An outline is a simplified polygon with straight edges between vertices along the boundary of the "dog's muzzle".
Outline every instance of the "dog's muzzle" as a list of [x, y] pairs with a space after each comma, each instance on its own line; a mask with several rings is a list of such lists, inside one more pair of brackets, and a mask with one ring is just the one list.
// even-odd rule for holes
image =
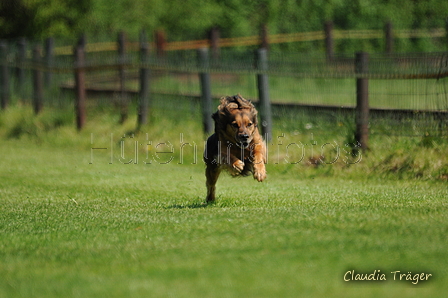
[[250, 143], [250, 136], [246, 134], [239, 134], [236, 138], [236, 143], [238, 147], [243, 148], [245, 149], [249, 147]]

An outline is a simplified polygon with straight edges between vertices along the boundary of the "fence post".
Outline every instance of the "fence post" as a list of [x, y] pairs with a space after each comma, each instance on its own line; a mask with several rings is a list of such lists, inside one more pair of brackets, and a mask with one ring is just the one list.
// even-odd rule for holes
[[125, 70], [126, 56], [126, 38], [125, 34], [122, 30], [118, 35], [118, 57], [119, 69], [118, 73], [119, 77], [120, 95], [119, 101], [120, 113], [120, 124], [124, 123], [127, 119], [128, 115], [128, 99], [126, 89], [126, 74]]
[[87, 42], [87, 38], [85, 33], [84, 33], [82, 34], [81, 34], [78, 40], [77, 45], [77, 46], [82, 47], [82, 48], [85, 54], [85, 49]]
[[268, 70], [268, 66], [267, 49], [263, 48], [257, 49], [256, 55], [257, 69], [260, 71], [257, 75], [257, 81], [259, 101], [259, 106], [261, 122], [261, 128], [262, 132], [265, 137], [266, 141], [270, 141], [272, 137], [272, 116], [270, 98], [269, 94], [269, 90], [268, 75], [264, 72]]
[[162, 30], [157, 30], [155, 33], [156, 52], [158, 57], [160, 58], [165, 56], [166, 41], [165, 32]]
[[75, 101], [75, 108], [77, 129], [80, 130], [84, 127], [86, 120], [86, 101], [85, 78], [85, 68], [84, 70], [85, 62], [85, 54], [84, 47], [82, 43], [75, 47], [74, 56], [75, 54], [75, 94], [76, 92]]
[[15, 83], [16, 90], [22, 100], [26, 97], [25, 78], [25, 71], [24, 66], [26, 59], [26, 52], [27, 40], [24, 38], [20, 38], [17, 43], [17, 57], [16, 55], [17, 62], [17, 66], [15, 70], [15, 74], [17, 79], [16, 84]]
[[39, 114], [43, 108], [43, 86], [42, 73], [41, 66], [42, 68], [41, 49], [40, 45], [33, 48], [33, 56], [32, 54], [33, 62], [33, 106], [35, 114]]
[[9, 103], [10, 94], [9, 83], [9, 73], [7, 56], [8, 52], [7, 45], [6, 41], [1, 40], [0, 43], [0, 76], [1, 84], [0, 82], [1, 94], [1, 107], [2, 109], [6, 109]]
[[368, 139], [369, 131], [368, 127], [369, 123], [369, 107], [368, 80], [365, 76], [368, 72], [368, 65], [369, 57], [368, 53], [364, 52], [357, 52], [355, 59], [355, 70], [357, 75], [358, 75], [356, 84], [357, 92], [356, 121], [356, 129], [355, 138], [357, 142], [359, 142], [361, 149], [368, 149]]
[[325, 39], [326, 55], [327, 61], [332, 61], [334, 57], [334, 45], [333, 32], [333, 28], [334, 26], [332, 21], [326, 21], [324, 25]]
[[445, 20], [445, 34], [446, 32], [445, 40], [447, 47], [448, 50], [448, 16]]
[[220, 53], [219, 41], [220, 37], [220, 33], [219, 28], [215, 27], [213, 27], [209, 32], [209, 41], [212, 52], [212, 58], [215, 60], [219, 59]]
[[209, 54], [207, 48], [201, 48], [197, 50], [198, 58], [198, 66], [200, 69], [199, 78], [200, 76], [201, 92], [201, 96], [202, 116], [204, 133], [207, 135], [211, 134], [213, 131], [213, 122], [211, 116], [213, 111], [212, 104], [211, 86], [210, 73], [208, 72], [209, 64]]
[[[47, 68], [51, 68], [53, 66], [54, 56], [54, 39], [52, 38], [47, 38], [45, 41], [45, 63]], [[51, 70], [47, 70], [44, 75], [44, 84], [47, 88], [51, 85], [52, 75], [52, 74]]]
[[266, 48], [264, 49], [269, 50], [269, 41], [268, 32], [268, 28], [266, 24], [263, 24], [261, 27], [261, 37], [260, 35], [261, 41], [261, 48]]
[[389, 21], [388, 21], [385, 26], [385, 30], [386, 46], [386, 53], [388, 54], [392, 54], [394, 49], [394, 41], [393, 30], [393, 26], [391, 22]]
[[148, 43], [146, 39], [146, 33], [143, 29], [140, 36], [140, 78], [139, 76], [140, 82], [139, 98], [138, 113], [138, 129], [143, 125], [147, 124], [148, 119], [149, 95], [150, 82], [149, 81], [149, 70], [148, 65], [149, 51], [149, 47]]

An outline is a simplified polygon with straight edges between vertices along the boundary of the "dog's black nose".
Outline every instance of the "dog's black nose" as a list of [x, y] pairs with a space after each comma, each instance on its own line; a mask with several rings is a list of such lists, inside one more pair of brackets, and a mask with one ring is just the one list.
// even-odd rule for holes
[[246, 134], [243, 134], [239, 135], [239, 138], [242, 140], [247, 140], [249, 137], [250, 136]]

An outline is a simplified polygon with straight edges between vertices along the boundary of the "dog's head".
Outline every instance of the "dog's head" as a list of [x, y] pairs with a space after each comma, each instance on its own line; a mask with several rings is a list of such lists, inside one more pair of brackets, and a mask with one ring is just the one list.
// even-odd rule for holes
[[247, 148], [251, 143], [256, 132], [258, 132], [257, 123], [257, 111], [252, 103], [242, 97], [239, 94], [234, 96], [221, 98], [221, 101], [217, 112], [212, 116], [215, 121], [215, 129], [217, 133], [221, 134], [229, 141], [240, 147]]

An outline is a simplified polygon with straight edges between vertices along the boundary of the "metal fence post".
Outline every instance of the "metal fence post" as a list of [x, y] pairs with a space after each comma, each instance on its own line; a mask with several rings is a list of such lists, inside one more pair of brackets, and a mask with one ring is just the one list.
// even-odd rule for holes
[[41, 50], [40, 46], [36, 46], [33, 50], [33, 72], [33, 106], [35, 114], [39, 114], [43, 108], [43, 86], [42, 73], [41, 66], [42, 68]]
[[209, 54], [207, 48], [201, 48], [197, 50], [198, 58], [198, 66], [200, 69], [199, 78], [200, 76], [201, 94], [201, 98], [202, 114], [204, 133], [208, 135], [213, 132], [213, 122], [211, 116], [213, 111], [212, 106], [211, 84], [210, 75], [208, 71], [209, 65]]
[[269, 90], [268, 75], [264, 72], [268, 70], [268, 66], [267, 49], [261, 48], [256, 51], [257, 70], [261, 71], [257, 74], [257, 81], [259, 100], [259, 106], [261, 122], [261, 128], [262, 132], [266, 139], [266, 141], [270, 141], [272, 137], [272, 116], [270, 98], [269, 94]]
[[138, 113], [138, 126], [139, 128], [143, 125], [147, 124], [148, 120], [149, 95], [150, 81], [149, 83], [150, 78], [149, 69], [147, 64], [149, 56], [149, 47], [148, 43], [146, 39], [146, 34], [144, 30], [141, 32], [140, 39], [140, 74], [139, 78], [140, 82], [139, 96]]
[[369, 105], [368, 80], [365, 76], [368, 72], [368, 65], [369, 57], [368, 53], [364, 52], [357, 52], [355, 59], [355, 70], [358, 77], [356, 81], [357, 95], [356, 118], [356, 131], [355, 138], [360, 145], [361, 149], [368, 149], [369, 121]]
[[9, 79], [9, 73], [7, 56], [8, 52], [7, 45], [6, 41], [0, 41], [0, 77], [1, 107], [2, 109], [6, 109], [9, 103], [10, 96]]
[[75, 109], [76, 117], [77, 129], [80, 130], [84, 127], [86, 120], [86, 101], [85, 78], [85, 71], [83, 67], [85, 66], [85, 55], [84, 48], [82, 44], [81, 44], [75, 48], [75, 94], [76, 92], [75, 101]]

